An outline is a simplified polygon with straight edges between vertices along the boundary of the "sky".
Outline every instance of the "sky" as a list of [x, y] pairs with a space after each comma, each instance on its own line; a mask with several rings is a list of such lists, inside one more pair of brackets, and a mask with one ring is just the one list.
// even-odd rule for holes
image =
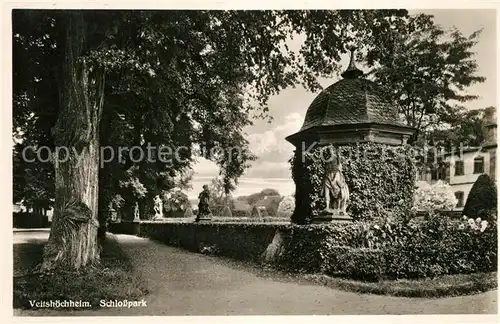
[[[270, 98], [268, 106], [273, 119], [271, 123], [263, 121], [257, 121], [245, 130], [247, 139], [250, 143], [250, 149], [259, 157], [239, 180], [239, 184], [232, 196], [248, 195], [266, 188], [276, 188], [282, 195], [291, 195], [295, 190], [288, 161], [293, 152], [293, 146], [286, 141], [285, 137], [298, 131], [302, 125], [307, 108], [319, 92], [312, 93], [299, 86], [295, 88], [285, 89], [278, 94]], [[434, 15], [434, 21], [445, 28], [457, 27], [464, 35], [469, 35], [476, 30], [483, 29], [478, 43], [473, 49], [476, 53], [476, 59], [479, 67], [478, 74], [486, 78], [485, 83], [475, 84], [469, 88], [469, 93], [478, 95], [479, 99], [466, 103], [466, 107], [470, 109], [477, 109], [496, 105], [497, 72], [496, 61], [496, 45], [497, 39], [496, 14], [495, 10], [463, 9], [441, 9], [439, 10], [410, 10], [411, 14], [421, 12]], [[214, 163], [200, 158], [193, 168], [195, 172], [192, 183], [193, 188], [188, 193], [189, 199], [195, 199], [201, 190], [202, 185], [210, 183], [212, 179], [218, 175], [219, 169]], [[338, 81], [341, 77], [336, 77], [329, 79], [319, 79], [320, 83], [324, 88]], [[340, 62], [342, 66], [347, 67], [349, 58], [345, 55]], [[291, 43], [290, 48], [296, 48], [300, 45]]]

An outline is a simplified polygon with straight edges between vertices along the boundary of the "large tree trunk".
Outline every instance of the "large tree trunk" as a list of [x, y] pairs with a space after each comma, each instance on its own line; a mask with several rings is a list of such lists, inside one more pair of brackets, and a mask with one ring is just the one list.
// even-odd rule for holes
[[68, 270], [76, 270], [85, 266], [94, 264], [99, 261], [99, 246], [97, 241], [98, 219], [98, 175], [99, 143], [99, 124], [102, 110], [104, 87], [104, 71], [91, 67], [81, 58], [86, 49], [86, 27], [83, 11], [62, 12], [63, 25], [61, 25], [63, 32], [61, 39], [62, 63], [58, 80], [60, 86], [59, 95], [59, 113], [57, 122], [53, 129], [54, 140], [57, 147], [66, 147], [71, 153], [67, 162], [55, 156], [55, 204], [49, 240], [45, 247], [41, 270], [45, 271], [60, 268]]

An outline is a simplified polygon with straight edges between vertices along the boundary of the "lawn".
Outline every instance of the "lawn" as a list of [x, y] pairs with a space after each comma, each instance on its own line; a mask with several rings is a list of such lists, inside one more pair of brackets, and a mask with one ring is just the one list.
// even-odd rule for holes
[[378, 282], [366, 282], [332, 277], [324, 275], [305, 275], [305, 278], [314, 282], [336, 289], [360, 293], [367, 293], [405, 297], [434, 298], [467, 295], [484, 292], [491, 290], [496, 289], [498, 285], [496, 271], [489, 273], [484, 273], [445, 275], [434, 278], [430, 278], [414, 280], [382, 280]]
[[[118, 299], [137, 300], [146, 295], [148, 291], [145, 281], [134, 271], [129, 260], [111, 235], [104, 244], [100, 265], [94, 268], [83, 270], [79, 272], [61, 272], [46, 274], [34, 273], [33, 270], [41, 261], [43, 249], [43, 243], [35, 242], [14, 245], [14, 269], [13, 304], [14, 308], [33, 309], [30, 301], [45, 301], [68, 300], [89, 302], [92, 309], [99, 308], [99, 301], [104, 299], [111, 300]], [[69, 310], [76, 308], [63, 308]]]

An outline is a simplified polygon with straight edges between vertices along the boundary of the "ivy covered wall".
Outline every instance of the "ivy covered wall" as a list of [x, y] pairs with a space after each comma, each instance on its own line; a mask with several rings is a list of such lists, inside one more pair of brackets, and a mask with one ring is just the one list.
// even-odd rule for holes
[[326, 165], [332, 161], [332, 154], [339, 157], [350, 193], [350, 199], [347, 209], [347, 213], [356, 220], [369, 220], [377, 218], [396, 217], [403, 217], [409, 214], [412, 205], [415, 186], [415, 177], [416, 173], [415, 160], [410, 146], [392, 146], [383, 144], [367, 143], [358, 143], [358, 144], [335, 147], [331, 146], [318, 146], [303, 152], [297, 150], [291, 160], [292, 168], [292, 176], [296, 185], [296, 207], [291, 221], [298, 224], [307, 224], [325, 208], [325, 202], [322, 191]]

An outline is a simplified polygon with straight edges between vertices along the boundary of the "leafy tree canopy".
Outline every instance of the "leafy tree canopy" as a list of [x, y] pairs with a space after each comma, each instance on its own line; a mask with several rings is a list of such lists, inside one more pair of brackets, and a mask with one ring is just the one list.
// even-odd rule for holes
[[[237, 180], [255, 157], [250, 152], [242, 131], [255, 118], [269, 118], [267, 102], [270, 96], [287, 87], [301, 84], [313, 92], [319, 89], [318, 77], [331, 75], [339, 70], [338, 62], [349, 43], [358, 40], [371, 52], [394, 25], [395, 20], [405, 19], [407, 12], [402, 10], [278, 11], [97, 11], [79, 11], [83, 19], [81, 44], [83, 51], [80, 59], [91, 69], [105, 70], [104, 106], [100, 123], [101, 145], [115, 148], [152, 145], [165, 145], [184, 148], [171, 163], [145, 161], [137, 162], [124, 152], [120, 163], [116, 156], [100, 171], [100, 206], [105, 206], [118, 191], [125, 197], [150, 199], [160, 191], [175, 186], [171, 181], [192, 165], [196, 144], [203, 150], [213, 152], [208, 157], [220, 166], [226, 194], [234, 189]], [[13, 15], [13, 39], [14, 133], [24, 134], [26, 144], [54, 146], [58, 139], [53, 131], [59, 110], [60, 85], [57, 78], [63, 57], [62, 51], [68, 11], [14, 10]], [[298, 54], [287, 47], [287, 40], [300, 34], [306, 36]], [[219, 152], [230, 147], [238, 147], [241, 152], [225, 154]], [[64, 126], [76, 129], [84, 124]]]

